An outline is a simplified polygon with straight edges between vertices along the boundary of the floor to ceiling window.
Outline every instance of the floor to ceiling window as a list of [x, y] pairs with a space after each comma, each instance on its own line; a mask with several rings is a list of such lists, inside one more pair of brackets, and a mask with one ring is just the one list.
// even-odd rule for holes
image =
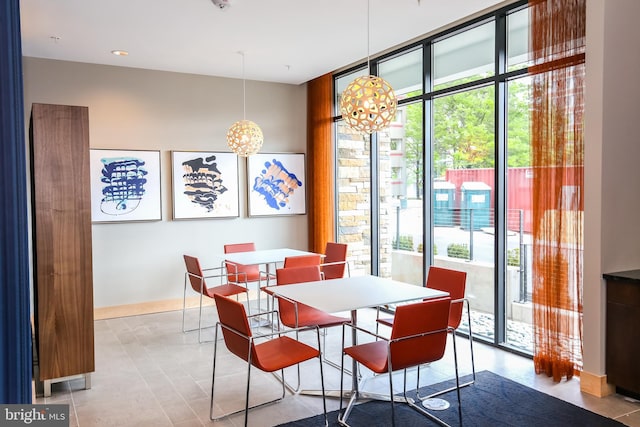
[[395, 121], [385, 130], [369, 136], [355, 133], [343, 125], [336, 107], [336, 144], [338, 217], [337, 230], [339, 240], [350, 244], [351, 261], [358, 270], [423, 286], [428, 265], [437, 265], [467, 272], [467, 296], [470, 300], [473, 334], [480, 339], [526, 353], [532, 352], [531, 315], [530, 217], [531, 213], [529, 118], [530, 83], [527, 74], [528, 26], [526, 2], [519, 2], [370, 61], [370, 70], [364, 65], [335, 76], [335, 98], [337, 106], [342, 89], [357, 75], [377, 74], [389, 82], [398, 95], [398, 110]]
[[379, 264], [379, 275], [419, 286], [423, 284], [422, 267], [424, 263], [423, 236], [423, 170], [424, 148], [423, 125], [423, 102], [409, 100], [413, 97], [423, 94], [423, 48], [419, 46], [388, 58], [378, 64], [378, 74], [392, 86], [401, 103], [398, 107], [395, 119], [385, 131], [377, 133], [378, 153], [378, 175], [377, 180], [379, 217], [378, 238], [380, 250], [378, 254]]

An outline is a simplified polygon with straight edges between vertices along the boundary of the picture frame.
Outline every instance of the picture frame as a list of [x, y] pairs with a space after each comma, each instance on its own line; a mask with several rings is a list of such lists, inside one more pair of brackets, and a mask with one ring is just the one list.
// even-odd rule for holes
[[222, 218], [239, 217], [239, 188], [238, 157], [235, 153], [227, 152], [171, 151], [172, 177], [173, 220], [185, 219]]
[[110, 222], [141, 221], [158, 221], [162, 220], [161, 195], [161, 181], [160, 150], [153, 150], [90, 149], [91, 218], [93, 223]]
[[305, 155], [301, 153], [259, 153], [247, 157], [248, 216], [296, 215], [306, 213], [306, 183]]

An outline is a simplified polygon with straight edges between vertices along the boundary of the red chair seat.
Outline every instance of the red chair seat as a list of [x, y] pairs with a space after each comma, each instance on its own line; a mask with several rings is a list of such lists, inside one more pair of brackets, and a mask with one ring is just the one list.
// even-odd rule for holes
[[362, 364], [375, 373], [380, 374], [387, 372], [388, 354], [388, 343], [385, 341], [375, 341], [373, 342], [359, 345], [359, 346], [347, 348], [344, 351], [345, 354], [357, 360]]
[[256, 345], [255, 347], [256, 357], [254, 357], [254, 366], [266, 372], [273, 372], [319, 356], [320, 352], [316, 349], [308, 346], [298, 341], [287, 336], [281, 336]]
[[215, 294], [221, 295], [226, 297], [235, 295], [243, 292], [247, 292], [247, 288], [231, 283], [216, 286], [209, 288], [205, 288], [203, 291], [206, 296], [213, 298]]

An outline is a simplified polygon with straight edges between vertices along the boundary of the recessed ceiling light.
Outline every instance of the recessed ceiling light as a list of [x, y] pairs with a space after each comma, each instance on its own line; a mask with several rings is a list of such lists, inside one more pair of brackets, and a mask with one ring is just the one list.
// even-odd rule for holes
[[112, 50], [111, 53], [118, 56], [127, 56], [129, 54], [128, 51], [120, 50]]

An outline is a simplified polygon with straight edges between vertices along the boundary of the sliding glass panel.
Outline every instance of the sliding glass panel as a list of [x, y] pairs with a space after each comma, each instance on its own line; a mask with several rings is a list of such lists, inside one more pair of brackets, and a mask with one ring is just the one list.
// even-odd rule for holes
[[423, 210], [422, 191], [424, 169], [423, 168], [423, 142], [422, 121], [423, 113], [422, 102], [400, 106], [395, 120], [386, 131], [379, 133], [379, 166], [380, 230], [380, 275], [424, 287], [423, 266]]
[[531, 294], [532, 296], [532, 196], [533, 170], [531, 166], [531, 149], [529, 129], [530, 123], [531, 93], [531, 77], [524, 77], [508, 82], [507, 137], [507, 175], [506, 179], [507, 195], [507, 233], [506, 260], [507, 270], [505, 286], [506, 306], [506, 344], [532, 354], [533, 348]]
[[434, 247], [434, 265], [467, 272], [467, 287], [466, 294], [470, 301], [473, 334], [490, 338], [494, 337], [494, 220], [495, 174], [494, 146], [494, 86], [488, 86], [436, 98], [433, 102], [433, 184], [431, 189], [432, 199]]
[[345, 88], [354, 80], [358, 77], [368, 75], [369, 73], [368, 68], [362, 69], [343, 76], [334, 80], [335, 84], [334, 92], [335, 96], [335, 114], [340, 116], [340, 105], [341, 95]]
[[495, 29], [494, 20], [484, 24], [433, 43], [434, 86], [434, 90], [439, 90], [459, 84], [487, 77], [494, 75]]
[[521, 69], [531, 65], [529, 51], [529, 10], [525, 8], [519, 11], [507, 15], [507, 71], [511, 71]]
[[389, 83], [394, 90], [396, 97], [400, 100], [421, 94], [423, 86], [423, 51], [421, 47], [414, 50], [392, 58], [379, 63], [378, 67], [379, 75]]

